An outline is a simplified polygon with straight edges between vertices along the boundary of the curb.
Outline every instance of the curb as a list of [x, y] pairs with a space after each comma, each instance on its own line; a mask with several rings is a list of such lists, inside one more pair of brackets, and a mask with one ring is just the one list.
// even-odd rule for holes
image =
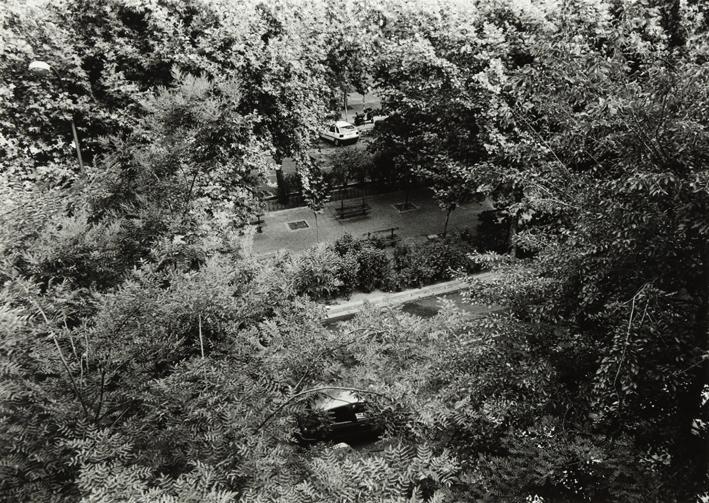
[[[366, 307], [390, 307], [397, 306], [412, 301], [456, 292], [465, 289], [468, 285], [467, 280], [456, 279], [449, 281], [431, 285], [420, 288], [391, 293], [379, 293], [369, 298], [353, 301], [349, 301], [334, 305], [326, 306], [326, 316], [322, 322], [328, 323], [342, 320], [353, 316], [362, 310]], [[475, 278], [483, 281], [493, 276], [495, 274], [490, 272], [486, 272], [472, 276]]]

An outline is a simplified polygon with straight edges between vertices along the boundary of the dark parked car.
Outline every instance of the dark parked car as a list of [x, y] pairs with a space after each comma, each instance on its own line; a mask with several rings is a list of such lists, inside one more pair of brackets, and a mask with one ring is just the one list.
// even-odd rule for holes
[[349, 391], [333, 390], [324, 393], [310, 404], [306, 412], [297, 418], [299, 430], [298, 438], [301, 443], [309, 444], [321, 441], [356, 443], [376, 440], [383, 431], [383, 423], [381, 419], [367, 402]]
[[378, 122], [384, 121], [387, 117], [381, 109], [364, 108], [361, 113], [356, 113], [354, 119], [354, 123], [356, 126], [360, 126], [366, 123], [371, 123], [375, 125]]

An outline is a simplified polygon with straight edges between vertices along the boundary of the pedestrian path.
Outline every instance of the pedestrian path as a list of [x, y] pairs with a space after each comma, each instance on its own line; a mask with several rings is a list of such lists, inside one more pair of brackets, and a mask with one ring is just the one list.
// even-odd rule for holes
[[[432, 198], [430, 189], [418, 189], [409, 193], [409, 201], [414, 204], [414, 209], [401, 212], [393, 205], [404, 201], [406, 197], [403, 192], [398, 192], [368, 196], [366, 202], [370, 209], [367, 215], [343, 220], [337, 219], [336, 209], [342, 202], [332, 200], [317, 217], [317, 223], [313, 212], [308, 208], [295, 208], [267, 213], [263, 218], [262, 232], [254, 235], [251, 250], [252, 255], [264, 255], [283, 249], [294, 251], [301, 251], [313, 246], [318, 242], [333, 242], [347, 232], [356, 237], [362, 237], [369, 232], [396, 227], [398, 236], [403, 239], [423, 240], [428, 235], [442, 233], [445, 220], [445, 212], [441, 210]], [[477, 227], [479, 213], [492, 207], [488, 202], [467, 204], [451, 213], [448, 229], [452, 231], [466, 229], [475, 234]], [[345, 200], [345, 204], [354, 204], [361, 200]]]
[[[443, 295], [459, 291], [468, 287], [468, 281], [460, 279], [452, 280], [419, 288], [411, 289], [400, 292], [386, 292], [376, 291], [368, 293], [355, 293], [348, 300], [343, 299], [334, 304], [326, 306], [326, 313], [325, 322], [332, 322], [347, 318], [356, 314], [367, 306], [380, 307], [393, 307], [424, 298]], [[473, 276], [477, 281], [487, 281], [499, 277], [499, 273], [493, 272], [486, 272]]]

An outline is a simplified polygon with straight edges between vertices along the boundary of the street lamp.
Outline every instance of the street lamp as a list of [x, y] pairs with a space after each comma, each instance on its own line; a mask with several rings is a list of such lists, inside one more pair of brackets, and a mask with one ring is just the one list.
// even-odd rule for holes
[[[52, 74], [57, 78], [59, 78], [59, 76], [55, 70], [47, 63], [43, 61], [32, 61], [28, 66], [29, 71], [37, 75], [44, 76]], [[81, 170], [83, 170], [83, 161], [81, 153], [78, 135], [73, 115], [70, 120], [79, 165]]]

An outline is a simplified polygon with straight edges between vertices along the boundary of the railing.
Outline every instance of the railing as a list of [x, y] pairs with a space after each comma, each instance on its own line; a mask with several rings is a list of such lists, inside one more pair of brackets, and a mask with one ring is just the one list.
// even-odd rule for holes
[[[350, 199], [361, 198], [370, 195], [381, 194], [400, 190], [400, 186], [393, 184], [385, 184], [368, 182], [364, 184], [358, 183], [334, 188], [331, 193], [330, 205], [342, 199]], [[288, 195], [288, 200], [285, 204], [278, 200], [278, 196], [275, 195], [264, 198], [265, 211], [268, 212], [307, 206], [306, 202], [300, 192], [293, 192]]]

